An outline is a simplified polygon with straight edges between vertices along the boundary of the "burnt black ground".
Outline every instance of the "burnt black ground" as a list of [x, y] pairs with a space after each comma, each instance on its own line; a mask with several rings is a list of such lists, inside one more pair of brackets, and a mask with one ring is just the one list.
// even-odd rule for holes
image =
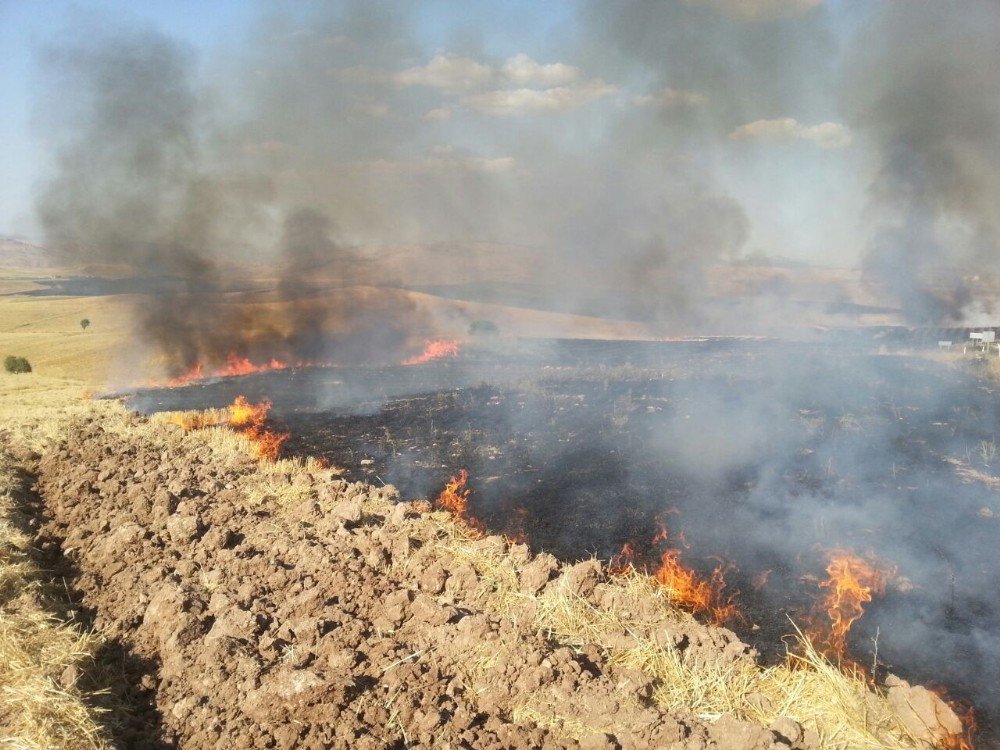
[[[274, 373], [139, 395], [136, 403], [144, 410], [224, 406], [237, 394], [273, 400], [275, 422], [292, 433], [287, 452], [323, 456], [355, 478], [395, 484], [405, 497], [432, 496], [461, 467], [471, 472], [472, 510], [494, 530], [526, 529], [532, 546], [571, 560], [594, 554], [608, 560], [625, 542], [648, 543], [662, 516], [688, 564], [707, 573], [721, 558], [734, 567], [726, 576], [748, 618], [738, 630], [765, 654], [779, 655], [790, 616], [801, 622], [818, 593], [827, 549], [838, 547], [869, 554], [898, 569], [897, 581], [852, 629], [852, 655], [870, 664], [876, 636], [881, 667], [917, 681], [944, 684], [952, 694], [974, 701], [988, 720], [1000, 709], [1000, 601], [995, 582], [1000, 576], [1000, 519], [997, 486], [958, 478], [950, 456], [987, 475], [1000, 471], [1000, 457], [989, 456], [1000, 428], [1000, 412], [993, 387], [969, 374], [918, 359], [774, 342], [708, 342], [662, 347], [583, 344], [516, 357], [509, 352], [420, 367], [336, 369]], [[751, 583], [766, 571], [772, 571], [760, 592]]]

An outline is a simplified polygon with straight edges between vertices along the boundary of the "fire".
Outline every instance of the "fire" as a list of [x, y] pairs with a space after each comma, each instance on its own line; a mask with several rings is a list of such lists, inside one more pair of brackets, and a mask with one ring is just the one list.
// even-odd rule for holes
[[681, 551], [677, 549], [668, 549], [662, 553], [659, 568], [651, 574], [672, 601], [680, 606], [695, 613], [706, 613], [714, 624], [721, 624], [731, 620], [738, 614], [735, 604], [723, 593], [726, 587], [724, 578], [725, 566], [721, 563], [715, 567], [709, 579], [706, 580], [680, 562]]
[[510, 519], [504, 531], [503, 535], [508, 542], [512, 544], [527, 544], [529, 540], [527, 529], [528, 525], [529, 515], [527, 508], [514, 508], [511, 512]]
[[203, 379], [203, 368], [201, 363], [197, 363], [182, 374], [167, 381], [168, 387], [175, 387], [185, 385]]
[[826, 569], [828, 578], [818, 584], [827, 591], [817, 605], [822, 615], [813, 618], [814, 624], [806, 630], [812, 639], [829, 647], [830, 652], [841, 658], [845, 657], [847, 645], [847, 636], [852, 626], [864, 613], [864, 605], [872, 601], [874, 597], [883, 595], [889, 582], [895, 574], [894, 570], [881, 568], [847, 550], [836, 549], [829, 552], [829, 563]]
[[[208, 378], [231, 377], [276, 370], [282, 370], [290, 368], [291, 364], [274, 358], [262, 363], [254, 363], [249, 358], [240, 356], [234, 352], [230, 352], [227, 356], [224, 364], [217, 366], [210, 370], [206, 370], [205, 366], [200, 362], [195, 364], [182, 374], [168, 380], [166, 384], [169, 387], [176, 387], [186, 385]], [[294, 366], [301, 367], [311, 363], [297, 362]]]
[[463, 468], [457, 475], [452, 477], [440, 494], [435, 503], [438, 507], [448, 511], [468, 528], [474, 537], [478, 538], [485, 535], [485, 525], [478, 519], [468, 513], [468, 503], [471, 492], [466, 486], [468, 479], [468, 472]]
[[230, 407], [229, 427], [234, 431], [247, 436], [254, 445], [258, 455], [263, 458], [274, 460], [278, 457], [282, 445], [291, 436], [287, 433], [276, 433], [264, 427], [272, 403], [266, 400], [258, 404], [250, 404], [243, 395], [238, 395]]
[[[618, 554], [613, 558], [609, 567], [612, 573], [620, 574], [638, 568], [655, 581], [673, 603], [694, 613], [706, 614], [714, 624], [720, 624], [733, 620], [739, 613], [731, 597], [724, 593], [727, 586], [725, 579], [726, 564], [720, 561], [707, 580], [680, 562], [682, 551], [675, 547], [667, 548], [658, 554], [658, 562], [635, 564], [640, 557], [633, 544], [626, 543]], [[654, 549], [667, 543], [670, 538], [669, 530], [661, 517], [657, 519], [658, 529], [650, 543]]]
[[200, 411], [177, 412], [164, 415], [167, 422], [181, 426], [186, 431], [218, 427], [227, 427], [233, 431], [246, 436], [250, 439], [258, 456], [273, 460], [278, 457], [282, 444], [291, 436], [266, 429], [265, 424], [271, 404], [268, 400], [257, 404], [249, 403], [243, 395], [236, 397], [232, 405], [224, 409], [211, 409]]
[[[447, 511], [466, 528], [471, 536], [476, 539], [484, 537], [488, 532], [486, 525], [483, 521], [469, 512], [469, 498], [472, 491], [466, 486], [469, 476], [467, 470], [463, 469], [450, 479], [434, 503], [434, 507]], [[527, 544], [529, 540], [527, 529], [529, 514], [526, 508], [513, 508], [510, 513], [509, 519], [501, 536], [510, 544]]]
[[632, 544], [630, 543], [624, 543], [622, 548], [611, 560], [609, 564], [609, 570], [615, 574], [622, 574], [634, 567], [638, 556]]
[[423, 364], [428, 362], [445, 358], [453, 358], [458, 356], [461, 348], [461, 342], [454, 340], [447, 340], [440, 339], [426, 341], [424, 351], [419, 355], [414, 356], [404, 360], [403, 365], [410, 365]]
[[256, 372], [288, 369], [289, 365], [286, 363], [273, 358], [267, 362], [259, 365], [252, 363], [248, 358], [240, 357], [231, 352], [227, 357], [226, 364], [215, 372], [215, 376], [220, 377], [227, 377], [251, 374]]

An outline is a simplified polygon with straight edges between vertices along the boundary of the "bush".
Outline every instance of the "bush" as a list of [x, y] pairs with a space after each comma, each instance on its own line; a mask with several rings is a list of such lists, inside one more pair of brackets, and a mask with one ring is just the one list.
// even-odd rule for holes
[[85, 331], [91, 324], [90, 320], [86, 318], [85, 318], [80, 321], [81, 328]]
[[32, 368], [28, 360], [23, 357], [7, 356], [4, 361], [4, 367], [7, 372], [15, 374], [32, 372]]

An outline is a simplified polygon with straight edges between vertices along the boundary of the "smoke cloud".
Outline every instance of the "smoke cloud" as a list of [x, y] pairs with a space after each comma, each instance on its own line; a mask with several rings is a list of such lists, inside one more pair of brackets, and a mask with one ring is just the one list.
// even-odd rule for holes
[[[429, 43], [427, 8], [346, 1], [288, 12], [267, 8], [249, 38], [231, 42], [223, 60], [205, 59], [158, 32], [123, 28], [54, 47], [42, 55], [39, 133], [53, 155], [53, 173], [39, 191], [38, 214], [50, 242], [84, 265], [133, 274], [158, 293], [137, 311], [142, 337], [160, 351], [173, 372], [234, 353], [297, 360], [357, 356], [367, 348], [375, 360], [398, 360], [402, 347], [434, 331], [434, 318], [399, 286], [515, 282], [531, 288], [526, 306], [641, 321], [655, 334], [769, 330], [795, 316], [789, 293], [769, 294], [767, 284], [752, 285], [758, 298], [737, 301], [719, 293], [714, 270], [753, 251], [762, 207], [799, 235], [808, 219], [791, 207], [767, 206], [768, 184], [747, 189], [753, 169], [796, 172], [796, 160], [842, 159], [845, 172], [870, 155], [877, 164], [863, 224], [870, 241], [862, 256], [862, 269], [918, 323], [956, 321], [983, 308], [974, 277], [996, 272], [998, 112], [993, 90], [997, 6], [982, 0], [964, 0], [961, 15], [929, 2], [879, 4], [847, 35], [834, 7], [810, 0], [739, 3], [686, 0], [614, 6], [582, 1], [564, 9], [571, 25], [544, 44], [497, 54], [487, 38], [506, 29], [503, 10], [483, 7]], [[851, 264], [859, 249], [847, 248], [824, 264]]]
[[851, 124], [871, 138], [877, 151], [878, 166], [870, 191], [872, 238], [863, 261], [864, 269], [898, 295], [909, 320], [921, 323], [961, 319], [971, 300], [969, 276], [996, 274], [1000, 261], [997, 206], [1000, 197], [1000, 107], [996, 97], [987, 93], [997, 85], [996, 39], [1000, 29], [1000, 16], [996, 3], [974, 0], [947, 6], [935, 2], [886, 3], [860, 38], [846, 78], [845, 105]]

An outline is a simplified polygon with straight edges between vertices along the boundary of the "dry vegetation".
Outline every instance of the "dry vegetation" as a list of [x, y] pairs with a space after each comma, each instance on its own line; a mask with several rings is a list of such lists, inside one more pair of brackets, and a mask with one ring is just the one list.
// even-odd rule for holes
[[91, 749], [108, 747], [99, 714], [76, 685], [80, 676], [92, 666], [92, 658], [100, 642], [98, 637], [58, 618], [55, 613], [61, 609], [59, 591], [31, 559], [29, 553], [31, 538], [25, 531], [30, 522], [27, 489], [17, 466], [8, 454], [0, 452], [0, 745], [27, 750], [48, 748]]
[[[131, 315], [127, 300], [120, 297], [51, 297], [33, 298], [13, 296], [0, 298], [0, 356], [13, 355], [26, 357], [36, 371], [49, 376], [74, 379], [97, 384], [113, 381], [119, 374], [113, 370], [117, 355], [126, 349], [131, 330]], [[84, 317], [91, 321], [91, 327], [84, 331], [79, 324]]]

